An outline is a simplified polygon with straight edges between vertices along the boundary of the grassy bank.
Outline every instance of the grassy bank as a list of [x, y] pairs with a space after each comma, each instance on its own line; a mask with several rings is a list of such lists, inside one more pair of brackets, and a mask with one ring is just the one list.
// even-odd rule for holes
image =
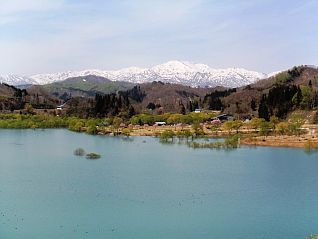
[[[31, 115], [15, 114], [0, 114], [0, 128], [9, 129], [65, 128], [73, 131], [94, 134], [133, 136], [157, 136], [166, 139], [175, 137], [180, 138], [192, 139], [198, 137], [220, 137], [227, 138], [240, 134], [240, 144], [267, 146], [290, 147], [298, 147], [312, 149], [318, 148], [318, 125], [306, 125], [300, 119], [296, 119], [285, 121], [280, 121], [273, 117], [269, 122], [262, 119], [255, 118], [250, 121], [245, 122], [238, 120], [215, 123], [211, 122], [212, 114], [190, 114], [186, 115], [174, 114], [167, 114], [156, 116], [143, 114], [134, 116], [129, 119], [119, 117], [105, 118], [101, 119], [97, 118], [83, 119], [75, 117], [61, 116], [54, 116], [46, 114]], [[196, 144], [191, 145], [195, 148], [219, 148], [225, 146], [217, 144], [208, 145]], [[154, 120], [160, 120], [168, 123], [162, 126], [157, 126]]]

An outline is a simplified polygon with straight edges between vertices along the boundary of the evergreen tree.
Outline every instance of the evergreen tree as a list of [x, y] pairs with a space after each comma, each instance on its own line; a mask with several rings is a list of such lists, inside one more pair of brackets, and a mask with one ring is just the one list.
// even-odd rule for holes
[[133, 106], [131, 105], [129, 105], [128, 110], [128, 115], [130, 119], [133, 115], [135, 115], [135, 110]]
[[261, 99], [258, 111], [259, 117], [260, 118], [262, 118], [266, 120], [267, 121], [271, 120], [270, 119], [270, 116], [267, 104], [267, 96], [264, 94]]
[[256, 107], [257, 108], [255, 99], [253, 98], [251, 101], [250, 105], [252, 110], [255, 111], [256, 111]]
[[186, 114], [186, 110], [183, 104], [181, 102], [179, 105], [179, 113], [185, 115]]
[[151, 110], [155, 110], [156, 106], [154, 103], [150, 102], [147, 106], [147, 108]]

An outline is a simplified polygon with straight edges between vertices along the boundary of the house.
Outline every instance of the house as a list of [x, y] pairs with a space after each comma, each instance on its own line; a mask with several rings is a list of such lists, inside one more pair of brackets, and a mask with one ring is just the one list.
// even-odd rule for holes
[[56, 110], [63, 110], [64, 107], [66, 103], [63, 104], [58, 106], [57, 106]]
[[166, 122], [155, 122], [155, 125], [158, 126], [162, 126], [166, 125]]
[[225, 121], [234, 120], [234, 117], [232, 115], [226, 114], [223, 114], [219, 115], [213, 118], [212, 120], [216, 120]]

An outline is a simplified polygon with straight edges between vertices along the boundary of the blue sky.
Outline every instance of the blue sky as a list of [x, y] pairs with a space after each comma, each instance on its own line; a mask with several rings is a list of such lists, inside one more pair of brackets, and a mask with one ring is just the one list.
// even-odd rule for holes
[[294, 65], [307, 64], [318, 64], [318, 33], [317, 29], [318, 15], [318, 1], [314, 0], [222, 0], [83, 0], [0, 0], [0, 74], [7, 74], [11, 73], [27, 75], [60, 71], [90, 69], [103, 69], [108, 70], [131, 66], [146, 67], [172, 60], [182, 60], [199, 63], [204, 63], [214, 68], [241, 67], [267, 73], [288, 68]]

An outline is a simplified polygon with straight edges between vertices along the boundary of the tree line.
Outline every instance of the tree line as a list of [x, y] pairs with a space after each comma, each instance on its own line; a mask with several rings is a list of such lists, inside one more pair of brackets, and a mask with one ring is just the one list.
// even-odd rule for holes
[[275, 116], [282, 119], [286, 118], [287, 114], [291, 111], [297, 109], [311, 110], [318, 106], [318, 92], [313, 90], [309, 82], [309, 86], [299, 85], [278, 85], [269, 90], [269, 94], [263, 94], [260, 101], [259, 105], [258, 110], [259, 117], [269, 121], [271, 116]]

